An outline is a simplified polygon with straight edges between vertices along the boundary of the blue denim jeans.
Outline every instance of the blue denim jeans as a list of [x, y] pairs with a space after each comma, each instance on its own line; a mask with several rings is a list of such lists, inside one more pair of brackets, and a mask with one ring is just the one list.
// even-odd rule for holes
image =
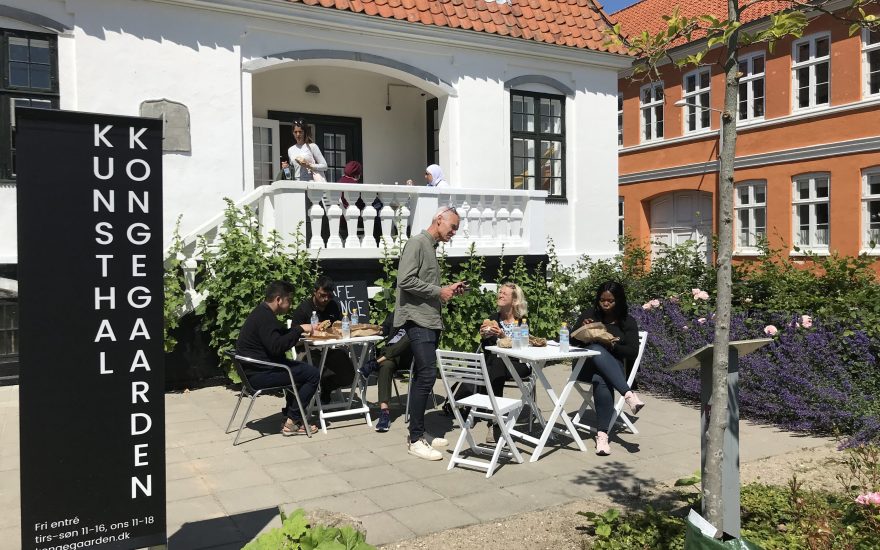
[[408, 322], [404, 327], [407, 331], [407, 335], [410, 341], [410, 349], [413, 355], [414, 361], [413, 379], [410, 383], [410, 412], [409, 435], [410, 441], [414, 442], [423, 437], [425, 432], [424, 419], [428, 398], [433, 388], [436, 378], [436, 352], [440, 334], [440, 330], [425, 328]]
[[599, 344], [590, 344], [587, 349], [600, 352], [598, 356], [588, 357], [577, 379], [584, 382], [591, 382], [593, 387], [593, 397], [597, 416], [598, 430], [603, 432], [607, 430], [613, 414], [614, 404], [614, 390], [623, 395], [630, 390], [625, 378], [623, 365], [603, 346]]

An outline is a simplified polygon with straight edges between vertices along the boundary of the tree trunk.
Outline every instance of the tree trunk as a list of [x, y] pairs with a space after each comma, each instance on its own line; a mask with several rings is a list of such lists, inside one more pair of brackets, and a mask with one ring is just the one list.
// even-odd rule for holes
[[[712, 384], [706, 453], [705, 477], [702, 481], [703, 499], [703, 516], [718, 529], [719, 538], [723, 533], [722, 467], [725, 458], [723, 452], [724, 433], [728, 426], [729, 408], [727, 384], [732, 291], [732, 275], [734, 172], [738, 95], [738, 31], [734, 31], [727, 40], [724, 54], [725, 86], [724, 104], [719, 137], [719, 168], [717, 192], [718, 219], [718, 237], [716, 267], [717, 273], [717, 287]], [[728, 0], [728, 21], [739, 21], [739, 10], [737, 0]]]

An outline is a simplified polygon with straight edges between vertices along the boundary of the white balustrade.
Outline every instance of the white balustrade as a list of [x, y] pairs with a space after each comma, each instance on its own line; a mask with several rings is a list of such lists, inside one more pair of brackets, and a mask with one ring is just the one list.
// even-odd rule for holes
[[[383, 253], [382, 246], [403, 245], [407, 238], [407, 230], [417, 233], [428, 227], [439, 206], [453, 206], [460, 215], [459, 231], [447, 249], [452, 256], [464, 256], [471, 244], [475, 244], [479, 254], [500, 254], [502, 245], [508, 255], [539, 253], [545, 249], [546, 231], [543, 221], [545, 193], [504, 189], [446, 188], [440, 189], [415, 186], [360, 185], [312, 182], [277, 182], [251, 191], [236, 202], [239, 207], [248, 206], [256, 212], [263, 234], [277, 230], [285, 242], [292, 244], [296, 230], [309, 229], [308, 249], [311, 255], [323, 258], [379, 258]], [[190, 258], [198, 254], [196, 241], [203, 236], [210, 247], [220, 242], [224, 215], [220, 214], [183, 238], [185, 255]], [[340, 199], [344, 191], [349, 205], [343, 210]], [[374, 238], [377, 217], [379, 221], [380, 242]], [[383, 205], [379, 211], [372, 204], [377, 197]], [[363, 221], [363, 239], [358, 235], [359, 220]], [[361, 210], [357, 204], [359, 194], [365, 207]], [[344, 241], [341, 237], [343, 227], [348, 231]]]

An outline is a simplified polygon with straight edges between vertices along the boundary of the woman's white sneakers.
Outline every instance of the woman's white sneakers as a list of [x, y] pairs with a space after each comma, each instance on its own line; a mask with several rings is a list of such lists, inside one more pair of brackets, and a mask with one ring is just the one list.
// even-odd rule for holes
[[596, 443], [596, 454], [600, 456], [607, 456], [611, 454], [611, 451], [608, 440], [608, 435], [604, 432], [598, 432], [595, 439]]
[[645, 405], [634, 391], [629, 391], [624, 397], [626, 403], [630, 409], [633, 414], [637, 414]]

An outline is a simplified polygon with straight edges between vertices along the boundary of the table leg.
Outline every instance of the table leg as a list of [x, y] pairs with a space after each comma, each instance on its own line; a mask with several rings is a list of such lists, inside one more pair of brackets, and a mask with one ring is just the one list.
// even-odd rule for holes
[[366, 379], [363, 385], [359, 384], [361, 376], [360, 369], [363, 365], [365, 361], [372, 343], [366, 342], [361, 345], [361, 353], [358, 355], [355, 351], [353, 345], [349, 347], [349, 353], [355, 372], [347, 409], [351, 409], [357, 389], [360, 388], [358, 393], [361, 403], [361, 408], [367, 409], [364, 413], [368, 426], [372, 427], [372, 422], [366, 398]]
[[[321, 357], [318, 368], [319, 368], [319, 380], [317, 389], [307, 409], [308, 415], [317, 406], [319, 422], [323, 433], [327, 434], [326, 420], [325, 422], [323, 408], [320, 397], [321, 395], [321, 377], [323, 373], [329, 346], [321, 347]], [[306, 357], [308, 363], [312, 364], [311, 348], [307, 341], [305, 344]]]
[[586, 358], [581, 358], [573, 366], [571, 375], [558, 396], [543, 373], [543, 369], [537, 369], [536, 374], [554, 406], [535, 449], [530, 458], [530, 463], [538, 460], [548, 439], [554, 431], [557, 420], [561, 418], [567, 427], [569, 436], [574, 440], [580, 450], [586, 452], [586, 447], [572, 424], [564, 409], [565, 404]]
[[[546, 424], [546, 422], [537, 404], [532, 398], [531, 392], [528, 391], [523, 381], [514, 367], [509, 356], [505, 355], [500, 355], [508, 370], [522, 394], [525, 405], [529, 406], [530, 414], [535, 417], [543, 430]], [[529, 363], [530, 367], [535, 371], [539, 370], [543, 367], [543, 363], [537, 362], [533, 364]]]

